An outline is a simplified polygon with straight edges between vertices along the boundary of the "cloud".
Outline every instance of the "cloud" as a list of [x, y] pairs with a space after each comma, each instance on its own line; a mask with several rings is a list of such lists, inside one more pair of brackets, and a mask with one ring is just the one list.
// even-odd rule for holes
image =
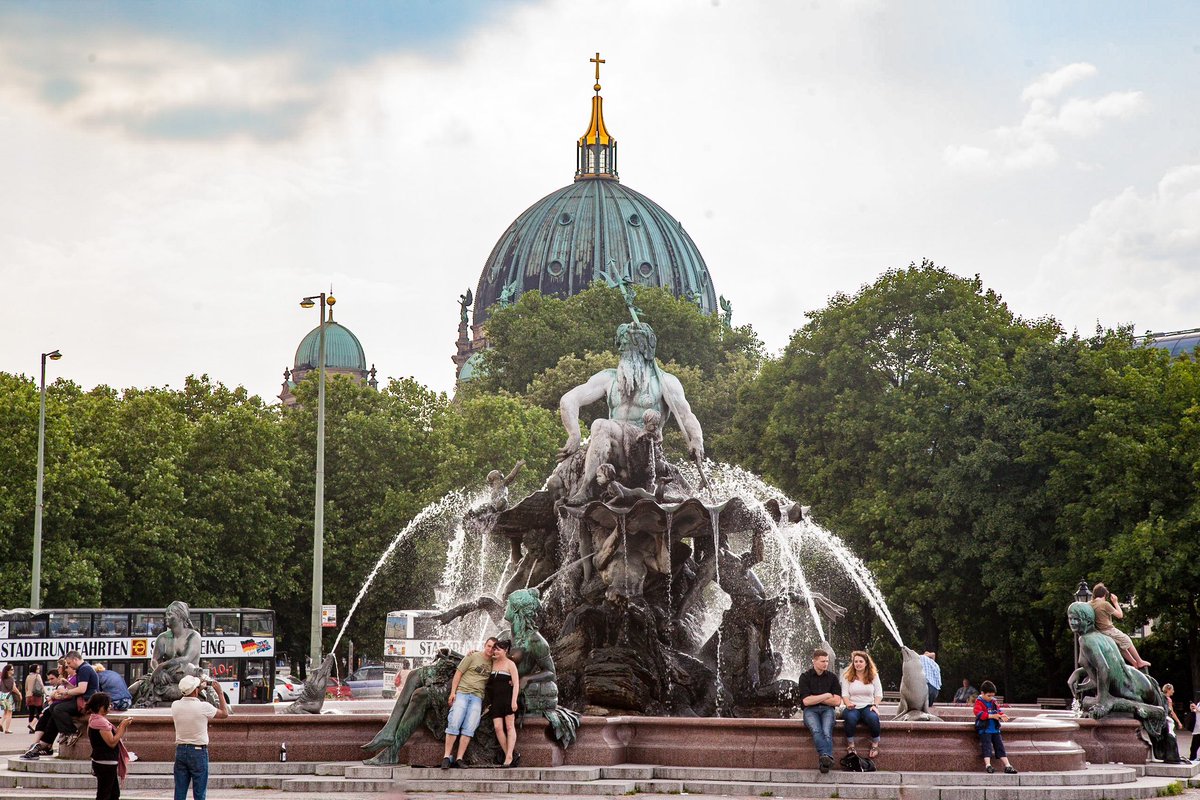
[[112, 130], [134, 138], [154, 140], [217, 141], [242, 136], [267, 142], [299, 135], [316, 112], [335, 100], [333, 87], [345, 72], [398, 53], [415, 52], [431, 59], [445, 58], [448, 43], [460, 42], [479, 26], [528, 0], [404, 3], [363, 0], [336, 4], [315, 0], [292, 0], [281, 15], [274, 4], [248, 4], [231, 0], [179, 4], [105, 3], [59, 0], [50, 11], [44, 4], [21, 2], [0, 5], [0, 95], [36, 103], [76, 125]]
[[1041, 76], [1021, 92], [1021, 100], [1029, 106], [1018, 126], [999, 127], [988, 133], [989, 146], [960, 144], [948, 146], [944, 152], [944, 162], [954, 170], [977, 173], [1002, 173], [1023, 171], [1053, 165], [1059, 161], [1061, 143], [1064, 138], [1080, 139], [1097, 135], [1109, 121], [1128, 119], [1144, 111], [1147, 104], [1142, 93], [1137, 91], [1117, 91], [1094, 98], [1072, 98], [1062, 101], [1060, 97], [1068, 88], [1096, 74], [1097, 68], [1087, 63], [1075, 63]]
[[1108, 325], [1133, 322], [1138, 330], [1151, 329], [1159, 330], [1194, 326], [1200, 293], [1200, 163], [1174, 167], [1162, 177], [1152, 191], [1142, 193], [1131, 187], [1093, 206], [1087, 219], [1061, 238], [1053, 250], [1041, 260], [1039, 280], [1032, 293], [1053, 292], [1061, 297], [1059, 307], [1073, 319], [1097, 319]]
[[1080, 81], [1093, 76], [1097, 73], [1096, 67], [1088, 63], [1079, 62], [1071, 64], [1056, 71], [1044, 74], [1023, 90], [1021, 97], [1022, 102], [1032, 102], [1038, 100], [1048, 100], [1058, 95], [1068, 87]]

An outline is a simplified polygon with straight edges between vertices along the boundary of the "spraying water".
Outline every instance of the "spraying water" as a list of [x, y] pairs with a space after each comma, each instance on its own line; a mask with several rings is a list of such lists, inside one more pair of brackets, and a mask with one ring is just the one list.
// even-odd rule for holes
[[439, 500], [425, 507], [396, 535], [375, 564], [359, 591], [338, 633], [330, 652], [336, 652], [339, 643], [358, 606], [378, 573], [399, 544], [427, 525], [447, 515], [461, 516], [466, 510], [468, 506], [467, 498], [460, 492], [451, 492]]

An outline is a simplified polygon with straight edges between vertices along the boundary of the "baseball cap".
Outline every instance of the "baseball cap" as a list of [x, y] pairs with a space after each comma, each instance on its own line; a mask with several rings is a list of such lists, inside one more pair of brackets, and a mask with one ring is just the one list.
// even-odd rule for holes
[[183, 677], [179, 683], [179, 689], [182, 695], [186, 696], [191, 694], [200, 684], [200, 679], [197, 677], [188, 675]]

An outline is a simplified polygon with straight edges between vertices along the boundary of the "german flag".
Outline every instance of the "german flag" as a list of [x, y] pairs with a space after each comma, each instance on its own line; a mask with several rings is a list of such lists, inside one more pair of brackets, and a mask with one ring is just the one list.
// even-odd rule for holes
[[252, 639], [241, 641], [241, 647], [244, 654], [253, 654], [257, 652], [257, 643]]

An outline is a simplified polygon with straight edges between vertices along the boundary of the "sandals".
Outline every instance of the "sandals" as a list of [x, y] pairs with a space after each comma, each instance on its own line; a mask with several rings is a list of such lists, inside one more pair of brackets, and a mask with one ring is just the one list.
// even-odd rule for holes
[[868, 758], [874, 760], [878, 758], [879, 752], [879, 748], [878, 743], [873, 742], [871, 746], [868, 754]]

